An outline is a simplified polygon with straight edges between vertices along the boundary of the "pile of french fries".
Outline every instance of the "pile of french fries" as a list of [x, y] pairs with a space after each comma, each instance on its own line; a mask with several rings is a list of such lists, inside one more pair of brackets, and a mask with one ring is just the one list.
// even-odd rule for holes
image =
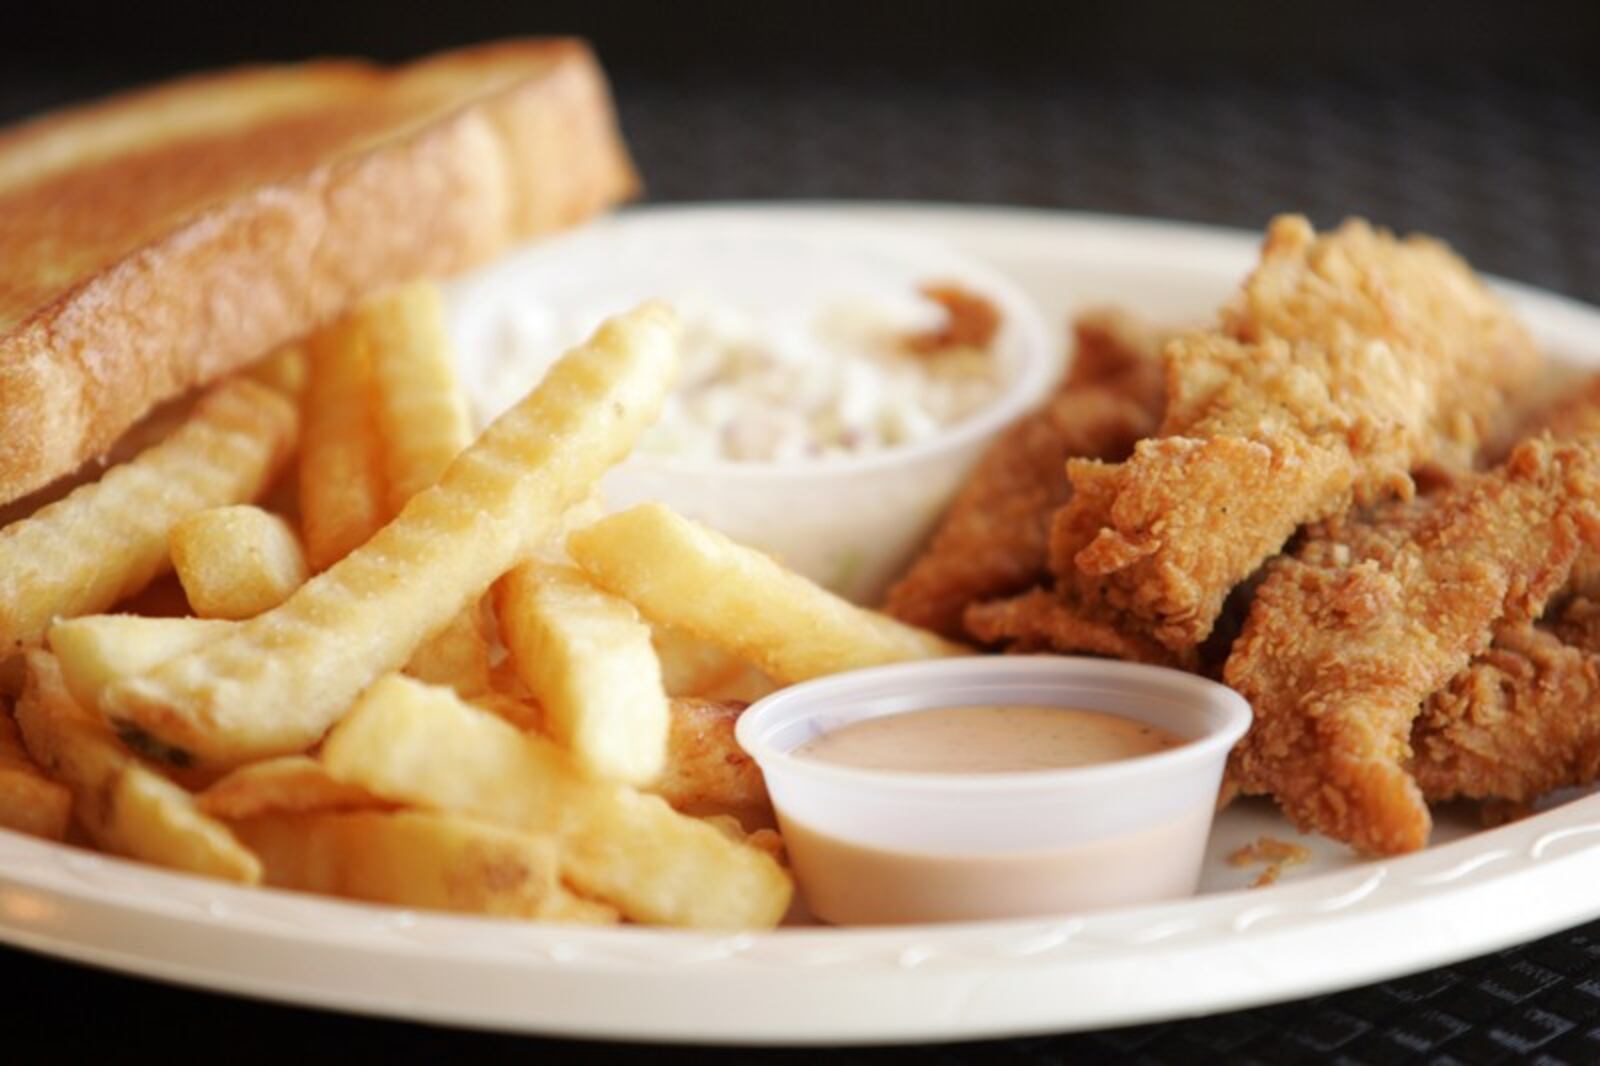
[[655, 303], [615, 319], [555, 365], [534, 391], [474, 439], [454, 371], [438, 288], [422, 281], [378, 296], [311, 338], [210, 389], [160, 441], [1, 530], [0, 535], [0, 826], [202, 875], [396, 905], [540, 920], [720, 928], [771, 928], [786, 914], [793, 893], [760, 775], [732, 739], [741, 699], [839, 670], [956, 651], [938, 638], [846, 603], [765, 557], [656, 504], [604, 517], [594, 495], [601, 474], [626, 456], [672, 386], [679, 330], [671, 310]]

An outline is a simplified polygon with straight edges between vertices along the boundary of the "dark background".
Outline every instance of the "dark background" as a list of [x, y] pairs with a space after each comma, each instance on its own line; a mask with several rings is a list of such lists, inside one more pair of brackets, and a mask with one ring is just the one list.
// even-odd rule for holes
[[[519, 33], [570, 32], [591, 38], [612, 76], [623, 121], [654, 200], [821, 198], [926, 199], [1117, 212], [1259, 227], [1277, 210], [1303, 210], [1323, 224], [1352, 213], [1446, 237], [1482, 268], [1600, 301], [1600, 3], [1162, 3], [1147, 0], [1105, 5], [985, 3], [519, 3], [455, 0], [430, 3], [94, 3], [44, 0], [0, 9], [0, 121], [193, 68], [344, 53], [396, 60], [456, 44]], [[927, 1050], [851, 1053], [850, 1061], [891, 1062], [1353, 1062], [1600, 1062], [1600, 924], [1405, 980], [1267, 1009], [1117, 1032]], [[203, 1054], [243, 1062], [383, 1056], [442, 1060], [581, 1055], [652, 1064], [699, 1060], [698, 1053], [548, 1043], [359, 1020], [174, 990], [0, 951], [0, 1058], [122, 1061], [141, 1052], [181, 1061]], [[715, 1053], [714, 1062], [811, 1062], [813, 1053]]]
[[449, 0], [427, 3], [157, 0], [147, 3], [30, 0], [8, 6], [0, 23], [0, 121], [178, 71], [245, 62], [352, 53], [394, 61], [456, 44], [521, 33], [572, 32], [592, 39], [613, 78], [623, 120], [654, 199], [903, 198], [1021, 204], [1184, 218], [1257, 228], [1279, 210], [1300, 209], [1322, 224], [1352, 214], [1445, 237], [1483, 268], [1584, 295], [1600, 275], [1600, 210], [1593, 205], [1600, 168], [1600, 3], [1165, 2], [1142, 0], [1103, 4], [982, 2], [643, 3]]

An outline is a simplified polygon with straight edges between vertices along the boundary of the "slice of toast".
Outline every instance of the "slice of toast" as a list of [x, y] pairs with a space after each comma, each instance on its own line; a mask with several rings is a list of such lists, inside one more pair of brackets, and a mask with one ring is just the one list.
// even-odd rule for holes
[[203, 75], [47, 116], [0, 132], [0, 502], [17, 498], [99, 456], [152, 405], [211, 380], [321, 325], [371, 290], [417, 277], [448, 275], [492, 256], [508, 243], [574, 224], [635, 193], [638, 182], [617, 128], [605, 78], [583, 42], [553, 39], [506, 42], [449, 53], [390, 70], [355, 61], [322, 61]]

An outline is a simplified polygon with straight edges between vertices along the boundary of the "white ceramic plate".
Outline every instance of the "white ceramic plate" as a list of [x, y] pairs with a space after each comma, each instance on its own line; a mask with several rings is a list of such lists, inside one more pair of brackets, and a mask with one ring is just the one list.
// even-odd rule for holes
[[[0, 831], [0, 941], [148, 977], [314, 1006], [475, 1027], [640, 1040], [770, 1043], [929, 1041], [1087, 1028], [1192, 1015], [1303, 996], [1435, 966], [1582, 922], [1600, 912], [1600, 796], [1581, 798], [1493, 832], [1446, 824], [1426, 852], [1391, 861], [1361, 862], [1319, 843], [1314, 861], [1271, 888], [1243, 890], [1253, 873], [1229, 867], [1222, 856], [1263, 832], [1294, 836], [1268, 807], [1240, 805], [1224, 813], [1214, 834], [1202, 896], [1184, 902], [1050, 920], [874, 930], [795, 929], [760, 935], [713, 935], [642, 930], [570, 929], [424, 914], [230, 886], [168, 873]], [[1014, 276], [1062, 324], [1072, 308], [1099, 301], [1123, 301], [1160, 320], [1200, 318], [1225, 297], [1254, 259], [1255, 237], [1173, 224], [996, 209], [816, 205], [684, 209], [766, 215], [800, 211], [907, 226], [952, 242]], [[1545, 347], [1572, 362], [1600, 366], [1600, 310], [1507, 285]]]

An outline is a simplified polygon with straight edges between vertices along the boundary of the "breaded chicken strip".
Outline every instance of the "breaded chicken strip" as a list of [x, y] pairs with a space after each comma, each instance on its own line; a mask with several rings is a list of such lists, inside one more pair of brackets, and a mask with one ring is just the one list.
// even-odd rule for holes
[[[1600, 775], [1600, 624], [1600, 551], [1582, 549], [1567, 581], [1539, 623], [1501, 626], [1490, 648], [1428, 700], [1412, 730], [1413, 774], [1430, 802], [1458, 799], [1497, 800], [1524, 807], [1553, 789], [1590, 784]], [[1561, 440], [1600, 434], [1600, 375], [1595, 375], [1534, 417], [1534, 426]]]
[[1501, 629], [1492, 647], [1429, 699], [1412, 730], [1412, 774], [1429, 802], [1458, 799], [1499, 800], [1525, 805], [1554, 789], [1589, 784], [1600, 775], [1600, 653], [1593, 647], [1569, 643], [1546, 627], [1528, 624]]
[[1302, 217], [1281, 217], [1270, 226], [1261, 262], [1216, 330], [1185, 334], [1167, 345], [1167, 408], [1159, 436], [1140, 443], [1123, 464], [1075, 461], [1068, 465], [1075, 492], [1056, 520], [1051, 556], [1059, 587], [1086, 607], [1109, 606], [1174, 650], [1193, 647], [1207, 637], [1230, 590], [1281, 549], [1299, 527], [1384, 498], [1410, 496], [1412, 469], [1472, 453], [1502, 405], [1501, 393], [1532, 380], [1541, 363], [1531, 341], [1509, 312], [1446, 247], [1424, 238], [1398, 239], [1355, 220], [1318, 239]]
[[1425, 701], [1489, 647], [1494, 633], [1533, 621], [1564, 582], [1582, 546], [1600, 546], [1600, 439], [1558, 444], [1544, 437], [1518, 446], [1504, 465], [1418, 503], [1392, 505], [1371, 521], [1347, 521], [1311, 535], [1298, 553], [1275, 562], [1256, 593], [1247, 621], [1226, 665], [1224, 678], [1250, 701], [1257, 719], [1233, 755], [1229, 776], [1243, 793], [1271, 793], [1294, 823], [1381, 855], [1423, 847], [1432, 825], [1422, 792], [1408, 770], [1412, 726]]
[[1075, 353], [1068, 378], [1043, 407], [1014, 424], [991, 445], [954, 501], [925, 551], [888, 593], [886, 609], [901, 621], [931, 629], [955, 640], [970, 637], [961, 619], [968, 604], [1028, 589], [1046, 575], [1045, 556], [1049, 517], [1070, 493], [1063, 465], [1069, 456], [1126, 457], [1134, 442], [1155, 430], [1162, 394], [1158, 356], [1162, 335], [1122, 311], [1102, 310], [1081, 315], [1074, 323]]

